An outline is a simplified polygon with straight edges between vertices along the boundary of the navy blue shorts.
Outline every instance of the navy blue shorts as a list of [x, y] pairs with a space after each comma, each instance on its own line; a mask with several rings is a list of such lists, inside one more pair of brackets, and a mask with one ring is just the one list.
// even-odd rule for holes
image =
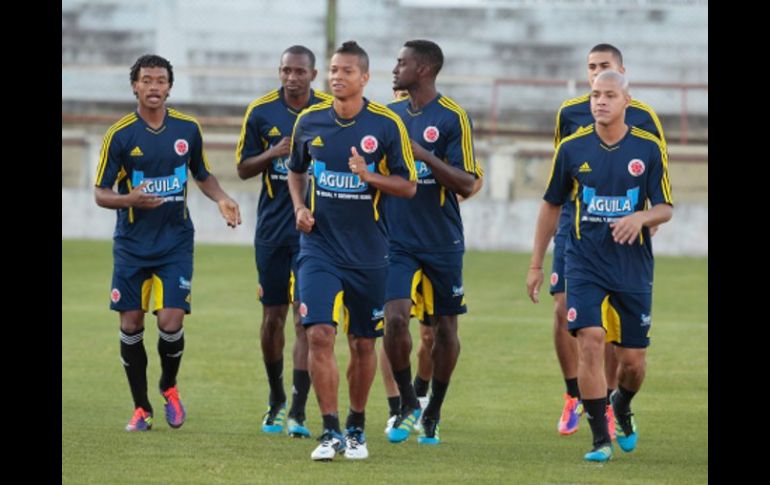
[[258, 276], [258, 299], [265, 306], [277, 306], [290, 304], [298, 297], [296, 293], [297, 258], [299, 251], [299, 245], [269, 246], [256, 244], [255, 249], [255, 257]]
[[149, 309], [151, 293], [154, 301], [153, 314], [163, 308], [179, 308], [184, 310], [187, 315], [191, 312], [191, 284], [193, 269], [192, 252], [189, 261], [173, 262], [155, 266], [141, 267], [114, 263], [110, 309], [121, 312], [141, 309], [147, 313]]
[[606, 332], [606, 342], [611, 342], [622, 347], [635, 348], [645, 348], [649, 346], [650, 341], [652, 293], [639, 293], [610, 291], [590, 281], [571, 278], [567, 290], [567, 309], [568, 329], [574, 336], [579, 328], [594, 327], [603, 327]]
[[554, 237], [554, 245], [552, 269], [550, 277], [550, 294], [561, 293], [565, 292], [565, 254], [567, 235], [559, 233]]
[[463, 252], [413, 252], [392, 248], [390, 252], [385, 301], [410, 298], [413, 302], [412, 316], [416, 316], [421, 322], [426, 323], [425, 316], [457, 315], [467, 313], [462, 277]]
[[387, 268], [370, 269], [341, 268], [320, 258], [303, 256], [299, 261], [299, 292], [301, 296], [300, 313], [303, 325], [307, 327], [316, 324], [342, 325], [343, 332], [360, 337], [373, 338], [382, 336], [384, 327], [384, 296]]

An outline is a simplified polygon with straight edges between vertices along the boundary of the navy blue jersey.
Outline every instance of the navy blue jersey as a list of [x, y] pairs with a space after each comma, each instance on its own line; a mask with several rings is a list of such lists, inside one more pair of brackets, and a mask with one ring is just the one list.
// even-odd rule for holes
[[117, 209], [117, 220], [114, 235], [114, 251], [115, 263], [134, 265], [160, 264], [188, 258], [193, 249], [194, 227], [187, 210], [188, 168], [197, 180], [203, 181], [210, 175], [210, 169], [203, 149], [201, 127], [195, 119], [172, 109], [167, 109], [163, 125], [158, 129], [153, 129], [135, 112], [124, 117], [110, 128], [105, 135], [97, 170], [95, 186], [103, 188], [111, 188], [117, 183], [119, 194], [126, 194], [143, 182], [149, 182], [143, 192], [164, 197], [164, 203], [157, 208], [146, 210], [135, 208]]
[[544, 197], [549, 203], [574, 206], [574, 219], [567, 242], [566, 275], [568, 282], [573, 278], [592, 281], [611, 291], [648, 292], [652, 291], [653, 271], [653, 253], [648, 229], [644, 226], [636, 243], [620, 245], [614, 242], [609, 224], [622, 217], [647, 208], [647, 204], [672, 203], [666, 151], [656, 136], [632, 126], [625, 137], [614, 146], [606, 146], [597, 135], [592, 124], [563, 140], [557, 148], [550, 178]]
[[306, 255], [325, 259], [343, 267], [354, 268], [378, 268], [388, 266], [388, 233], [380, 213], [382, 193], [349, 171], [349, 160], [353, 146], [364, 159], [370, 171], [385, 175], [395, 174], [412, 181], [416, 180], [413, 156], [405, 128], [399, 117], [384, 105], [368, 101], [364, 97], [364, 107], [353, 119], [342, 119], [338, 117], [330, 102], [315, 105], [300, 113], [294, 128], [290, 164], [291, 171], [303, 173], [311, 166], [307, 205], [315, 217], [315, 225], [309, 234], [302, 233], [300, 241], [300, 258]]
[[[393, 247], [411, 250], [428, 250], [438, 252], [464, 251], [463, 227], [456, 194], [437, 182], [425, 161], [415, 160], [418, 182], [416, 195], [411, 199], [387, 196], [383, 206]], [[387, 105], [402, 119], [410, 138], [440, 159], [453, 166], [479, 177], [481, 173], [474, 156], [471, 121], [464, 109], [450, 99], [440, 94], [419, 111], [413, 113], [408, 97]]]
[[[276, 157], [262, 174], [263, 185], [258, 202], [255, 244], [273, 246], [298, 245], [299, 233], [296, 229], [290, 196], [287, 183], [289, 157]], [[285, 103], [283, 87], [272, 91], [252, 102], [247, 108], [236, 150], [236, 164], [250, 157], [258, 156], [270, 147], [278, 144], [283, 137], [290, 137], [294, 124], [299, 113]], [[332, 99], [330, 95], [322, 92], [317, 92], [311, 89], [308, 106]]]
[[[590, 106], [590, 93], [568, 100], [564, 102], [557, 113], [554, 140], [554, 147], [558, 146], [561, 140], [574, 133], [580, 128], [595, 123]], [[665, 151], [666, 142], [662, 126], [654, 110], [648, 105], [633, 98], [626, 110], [625, 117], [625, 124], [637, 127], [654, 135], [660, 140]], [[561, 214], [557, 234], [564, 234], [568, 231], [574, 215], [572, 210], [574, 206], [570, 204], [563, 206]]]

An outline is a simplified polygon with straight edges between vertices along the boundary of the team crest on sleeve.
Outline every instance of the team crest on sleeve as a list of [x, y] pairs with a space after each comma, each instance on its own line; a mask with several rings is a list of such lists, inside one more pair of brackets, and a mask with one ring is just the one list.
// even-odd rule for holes
[[307, 317], [308, 312], [308, 308], [306, 304], [304, 302], [302, 303], [301, 304], [299, 310], [301, 316], [303, 317]]
[[423, 132], [423, 137], [425, 141], [430, 143], [434, 143], [438, 140], [440, 132], [436, 126], [427, 126]]
[[550, 277], [550, 282], [552, 286], [557, 284], [559, 280], [559, 276], [557, 272], [553, 272]]
[[369, 154], [373, 153], [377, 150], [378, 146], [378, 141], [374, 136], [370, 135], [365, 135], [361, 140], [360, 145], [363, 151]]
[[189, 145], [187, 141], [183, 139], [179, 139], [174, 142], [174, 149], [177, 154], [177, 155], [182, 156], [188, 153], [189, 149]]
[[116, 288], [113, 288], [111, 291], [110, 298], [113, 303], [117, 303], [121, 299], [121, 295], [120, 291]]
[[575, 321], [577, 316], [577, 312], [575, 308], [571, 307], [568, 311], [567, 314], [567, 318], [569, 322], [573, 322]]
[[637, 177], [643, 174], [645, 170], [645, 165], [643, 161], [639, 159], [634, 159], [629, 162], [628, 166], [628, 170], [631, 175]]

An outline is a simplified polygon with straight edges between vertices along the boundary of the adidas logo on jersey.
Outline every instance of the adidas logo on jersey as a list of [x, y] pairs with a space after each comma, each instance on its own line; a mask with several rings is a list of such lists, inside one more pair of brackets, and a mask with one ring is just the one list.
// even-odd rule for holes
[[579, 172], [582, 173], [591, 172], [592, 170], [588, 162], [584, 162], [579, 168]]
[[139, 156], [143, 156], [143, 152], [141, 150], [138, 146], [134, 146], [136, 147], [130, 152], [130, 156], [135, 157]]
[[324, 145], [323, 141], [321, 140], [320, 136], [316, 136], [311, 143], [312, 146], [321, 147], [325, 146]]
[[279, 129], [275, 126], [274, 125], [268, 133], [268, 136], [272, 136], [270, 137], [277, 136], [281, 136], [281, 133]]

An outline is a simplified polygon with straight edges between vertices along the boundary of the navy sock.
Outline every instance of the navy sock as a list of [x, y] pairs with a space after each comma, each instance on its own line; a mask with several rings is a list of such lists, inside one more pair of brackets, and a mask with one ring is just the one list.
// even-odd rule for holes
[[147, 394], [147, 379], [146, 375], [147, 361], [147, 356], [143, 341], [143, 329], [133, 334], [129, 334], [120, 330], [120, 355], [128, 381], [134, 403], [134, 407], [141, 407], [147, 412], [152, 413], [152, 407], [149, 402]]
[[356, 412], [350, 409], [346, 422], [346, 429], [355, 428], [360, 428], [363, 430], [365, 426], [365, 412]]
[[323, 424], [324, 430], [328, 429], [336, 432], [341, 434], [340, 429], [338, 415], [337, 413], [322, 415]]
[[567, 392], [571, 397], [576, 398], [574, 397], [580, 398], [580, 394], [578, 385], [578, 381], [577, 376], [577, 378], [565, 379], [565, 381]]
[[429, 385], [429, 381], [424, 380], [418, 375], [416, 375], [413, 384], [415, 392], [418, 397], [423, 397], [427, 395], [429, 388], [428, 390]]
[[180, 365], [185, 344], [184, 331], [182, 327], [176, 333], [166, 333], [160, 330], [157, 348], [160, 358], [162, 371], [159, 386], [161, 391], [166, 391], [167, 389], [176, 385], [176, 379]]
[[294, 369], [293, 374], [292, 403], [288, 416], [305, 420], [305, 407], [309, 392], [311, 382], [308, 370], [300, 370]]
[[429, 403], [427, 407], [423, 412], [423, 416], [433, 419], [440, 419], [440, 412], [448, 387], [449, 383], [438, 381], [434, 377], [432, 381], [432, 390]]
[[414, 409], [419, 407], [419, 403], [415, 394], [415, 391], [411, 382], [411, 367], [409, 366], [399, 371], [394, 371], [394, 379], [398, 386], [401, 398], [402, 407], [407, 407]]
[[600, 398], [598, 399], [583, 400], [583, 404], [593, 436], [593, 444], [594, 448], [612, 443], [609, 433], [605, 414], [606, 408], [606, 399]]
[[616, 393], [614, 409], [618, 414], [622, 415], [626, 415], [631, 412], [630, 407], [630, 403], [637, 391], [631, 391], [619, 385], [618, 388], [618, 392]]
[[275, 362], [271, 363], [265, 363], [265, 366], [268, 378], [270, 390], [269, 400], [269, 404], [271, 407], [280, 405], [286, 402], [286, 395], [283, 386], [283, 358]]
[[389, 409], [389, 415], [391, 416], [399, 414], [400, 410], [400, 396], [393, 396], [387, 398]]

